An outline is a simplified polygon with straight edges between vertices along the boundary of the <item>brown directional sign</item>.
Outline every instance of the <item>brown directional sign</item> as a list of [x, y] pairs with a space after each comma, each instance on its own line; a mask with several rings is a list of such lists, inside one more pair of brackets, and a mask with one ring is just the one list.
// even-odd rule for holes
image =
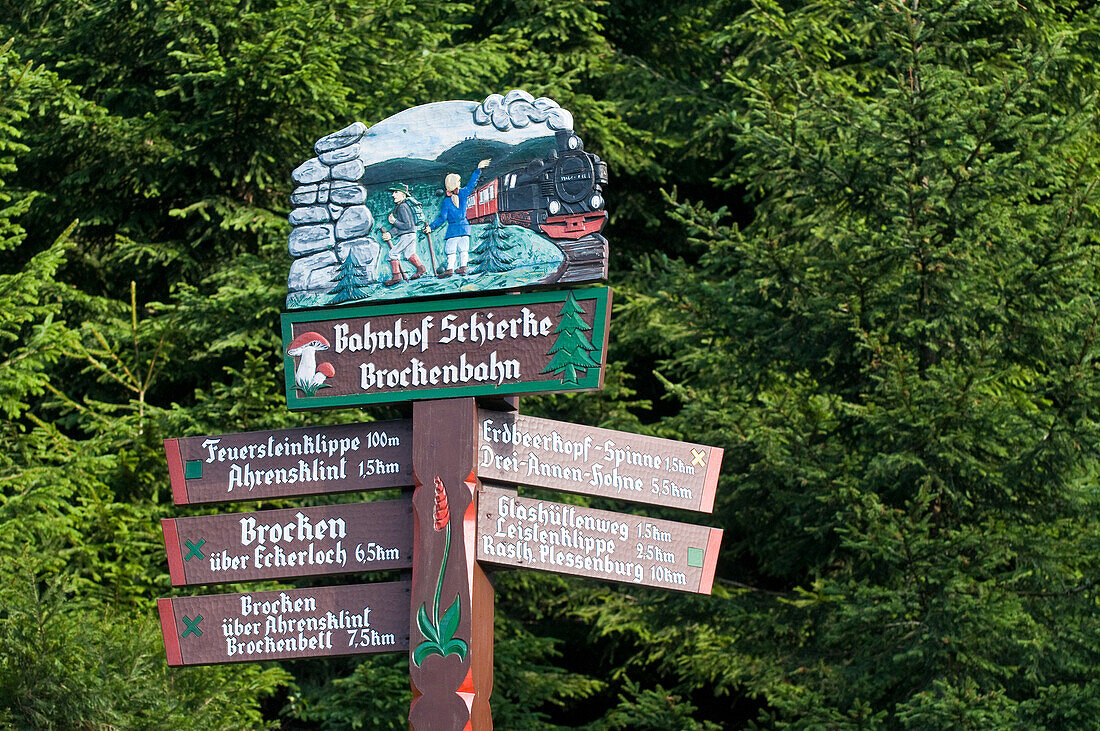
[[412, 568], [412, 509], [411, 498], [397, 500], [167, 519], [161, 521], [173, 586], [287, 578], [328, 574]]
[[594, 390], [602, 386], [608, 331], [610, 289], [597, 288], [333, 309], [287, 313], [282, 316], [285, 378], [288, 407], [292, 409], [330, 408], [383, 402], [475, 396], [502, 396], [529, 393]]
[[168, 664], [173, 666], [322, 657], [408, 650], [410, 581], [157, 599]]
[[518, 414], [479, 410], [478, 477], [486, 479], [707, 512], [712, 511], [723, 450], [718, 448], [526, 416]]
[[175, 504], [193, 504], [260, 499], [412, 486], [411, 447], [411, 423], [407, 420], [391, 421], [167, 439], [164, 443]]
[[719, 529], [552, 502], [518, 497], [514, 491], [486, 487], [480, 492], [478, 504], [477, 557], [479, 561], [515, 567], [520, 567], [710, 595], [722, 534]]

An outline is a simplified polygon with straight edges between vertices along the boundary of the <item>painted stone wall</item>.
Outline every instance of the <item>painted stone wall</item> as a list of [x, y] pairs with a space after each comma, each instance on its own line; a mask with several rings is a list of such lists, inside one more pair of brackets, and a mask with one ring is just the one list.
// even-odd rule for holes
[[291, 196], [293, 208], [289, 218], [293, 228], [289, 238], [289, 252], [293, 260], [288, 278], [288, 295], [310, 291], [329, 291], [337, 285], [341, 265], [352, 255], [359, 277], [365, 280], [373, 277], [381, 254], [381, 244], [368, 237], [374, 226], [373, 216], [366, 205], [367, 189], [358, 182], [363, 176], [364, 166], [360, 159], [361, 141], [367, 129], [362, 123], [357, 122], [317, 141], [314, 148], [317, 155], [294, 170], [291, 176], [297, 185]]

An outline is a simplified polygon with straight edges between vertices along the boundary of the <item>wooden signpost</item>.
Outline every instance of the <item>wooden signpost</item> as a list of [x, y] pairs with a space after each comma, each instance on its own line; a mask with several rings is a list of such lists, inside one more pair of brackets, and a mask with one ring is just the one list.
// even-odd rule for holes
[[290, 578], [305, 576], [410, 568], [412, 564], [412, 505], [408, 499], [391, 501], [348, 504], [169, 519], [161, 520], [172, 584], [176, 586]]
[[604, 195], [609, 176], [606, 164], [588, 150], [574, 128], [572, 115], [553, 101], [515, 90], [476, 101], [452, 100], [407, 109], [369, 128], [358, 122], [318, 140], [312, 156], [291, 173], [297, 186], [291, 196], [287, 309], [292, 310], [490, 291], [511, 291], [603, 281], [607, 275], [608, 241], [600, 234], [608, 218]]
[[411, 421], [392, 421], [168, 439], [164, 443], [174, 501], [177, 505], [263, 499], [412, 486], [411, 447]]
[[485, 479], [705, 512], [712, 510], [723, 451], [718, 448], [507, 413], [484, 410], [479, 413], [478, 476]]
[[[594, 289], [397, 304], [283, 314], [283, 331], [287, 401], [290, 409], [316, 409], [418, 399], [470, 396], [497, 396], [539, 392], [594, 390], [602, 386], [608, 331], [610, 289]], [[333, 375], [321, 377], [317, 364], [326, 365]]]
[[551, 285], [603, 282], [607, 272], [604, 195], [608, 169], [572, 129], [572, 116], [551, 100], [514, 91], [477, 102], [443, 102], [407, 110], [369, 128], [356, 123], [317, 141], [314, 157], [295, 169], [287, 308], [282, 318], [282, 360], [289, 409], [323, 409], [412, 401], [412, 419], [170, 439], [164, 441], [174, 499], [179, 505], [267, 499], [391, 488], [413, 489], [401, 499], [166, 519], [162, 523], [171, 581], [180, 586], [396, 570], [412, 574], [401, 581], [159, 599], [158, 606], [170, 666], [319, 657], [380, 652], [408, 652], [413, 697], [408, 722], [415, 731], [491, 730], [494, 591], [483, 566], [533, 569], [706, 595], [711, 592], [722, 534], [720, 529], [523, 497], [514, 486], [529, 486], [707, 513], [712, 511], [723, 452], [717, 448], [519, 415], [515, 395], [592, 390], [603, 387], [612, 292], [604, 287], [546, 290]]
[[485, 487], [479, 495], [477, 557], [479, 561], [507, 566], [528, 568], [626, 583], [705, 594], [710, 594], [722, 532], [718, 529], [546, 501], [521, 498], [513, 491]]
[[492, 728], [489, 700], [492, 688], [493, 589], [482, 567], [474, 560], [478, 482], [474, 471], [476, 407], [473, 397], [416, 402], [413, 407], [414, 435], [414, 472], [418, 482], [413, 495], [416, 556], [412, 573], [410, 677], [414, 694], [409, 716], [412, 729], [439, 729]]
[[158, 607], [169, 665], [190, 665], [253, 661], [296, 659], [407, 650], [409, 643], [406, 605], [411, 585], [406, 581], [356, 585], [158, 599]]

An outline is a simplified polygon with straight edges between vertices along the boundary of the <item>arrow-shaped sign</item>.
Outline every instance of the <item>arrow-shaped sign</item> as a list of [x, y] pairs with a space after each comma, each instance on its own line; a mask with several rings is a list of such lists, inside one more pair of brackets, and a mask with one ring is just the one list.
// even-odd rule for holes
[[478, 508], [477, 557], [478, 561], [710, 595], [722, 534], [719, 529], [546, 501], [518, 497], [514, 491], [486, 487], [479, 493]]
[[409, 650], [410, 582], [395, 582], [157, 599], [168, 664], [173, 666], [306, 658]]
[[412, 507], [410, 498], [396, 500], [166, 519], [161, 520], [172, 583], [177, 586], [288, 578], [407, 568], [412, 566]]
[[412, 486], [411, 449], [411, 423], [407, 420], [390, 421], [166, 439], [164, 443], [174, 501], [178, 505], [263, 499]]
[[478, 476], [485, 479], [706, 512], [712, 512], [723, 450], [719, 448], [508, 413], [479, 410]]

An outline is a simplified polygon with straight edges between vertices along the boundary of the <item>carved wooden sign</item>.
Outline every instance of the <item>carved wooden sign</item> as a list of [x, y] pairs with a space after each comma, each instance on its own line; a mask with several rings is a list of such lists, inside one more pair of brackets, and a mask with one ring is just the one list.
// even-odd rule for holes
[[553, 502], [518, 497], [514, 491], [485, 487], [479, 494], [478, 506], [477, 557], [479, 561], [508, 566], [528, 568], [646, 586], [710, 595], [722, 533], [719, 529]]
[[599, 389], [602, 385], [608, 333], [610, 290], [603, 288], [527, 294], [396, 304], [284, 314], [282, 319], [287, 402], [290, 409], [328, 408], [384, 402], [468, 396], [490, 396]]
[[411, 423], [407, 420], [391, 421], [167, 439], [164, 443], [174, 502], [179, 505], [260, 499], [412, 486], [411, 445]]
[[313, 157], [293, 170], [287, 311], [282, 317], [282, 346], [287, 405], [293, 411], [412, 401], [412, 420], [167, 439], [164, 444], [176, 504], [216, 503], [413, 486], [411, 498], [162, 520], [171, 580], [177, 586], [412, 568], [410, 581], [158, 599], [158, 608], [170, 666], [277, 660], [395, 651], [408, 652], [412, 699], [408, 721], [414, 730], [491, 729], [494, 593], [482, 562], [704, 594], [711, 593], [722, 530], [517, 496], [517, 491], [482, 485], [485, 479], [706, 512], [713, 508], [722, 449], [487, 410], [516, 408], [513, 396], [601, 389], [607, 356], [611, 295], [609, 288], [548, 290], [553, 286], [601, 282], [607, 277], [607, 165], [585, 148], [570, 114], [553, 101], [517, 90], [476, 101], [447, 101], [407, 109], [369, 127], [358, 122], [316, 141]]
[[401, 651], [408, 650], [408, 610], [410, 582], [395, 582], [157, 599], [168, 664], [172, 666], [291, 659]]
[[444, 101], [407, 109], [372, 126], [356, 123], [316, 141], [315, 156], [294, 169], [292, 202], [287, 308], [291, 310], [494, 290], [509, 290], [605, 280], [607, 273], [607, 240], [600, 234], [608, 218], [604, 197], [609, 171], [599, 157], [587, 151], [573, 127], [572, 115], [552, 100], [514, 90], [504, 95], [493, 94], [480, 101]]
[[161, 521], [172, 583], [176, 586], [288, 578], [307, 576], [410, 568], [412, 564], [412, 499], [397, 500], [167, 519]]
[[706, 512], [712, 512], [723, 449], [695, 444], [531, 417], [512, 412], [507, 413], [481, 410], [479, 416], [478, 476], [485, 479]]

